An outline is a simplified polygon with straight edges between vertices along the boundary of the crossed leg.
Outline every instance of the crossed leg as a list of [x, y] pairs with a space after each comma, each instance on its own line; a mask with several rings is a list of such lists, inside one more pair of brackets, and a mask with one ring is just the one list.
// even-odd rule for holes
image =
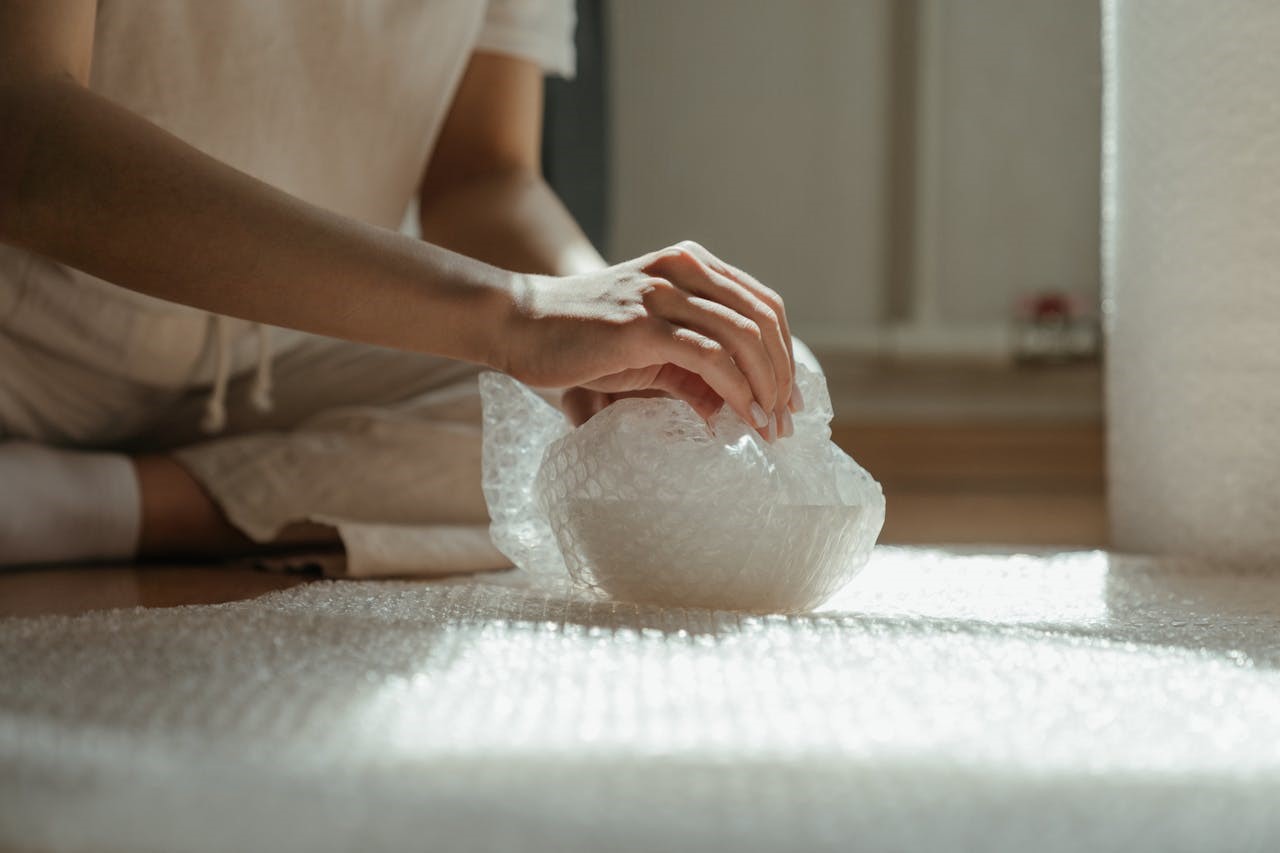
[[[323, 338], [311, 338], [276, 358], [276, 405], [271, 413], [258, 413], [247, 405], [249, 376], [231, 382], [228, 430], [213, 439], [199, 430], [204, 394], [199, 388], [158, 404], [146, 427], [109, 446], [111, 452], [60, 447], [0, 437], [0, 565], [159, 556], [220, 557], [298, 547], [329, 546], [340, 542], [333, 518], [372, 524], [486, 524], [479, 479], [479, 411], [474, 392], [474, 366]], [[114, 529], [106, 542], [93, 530]]]

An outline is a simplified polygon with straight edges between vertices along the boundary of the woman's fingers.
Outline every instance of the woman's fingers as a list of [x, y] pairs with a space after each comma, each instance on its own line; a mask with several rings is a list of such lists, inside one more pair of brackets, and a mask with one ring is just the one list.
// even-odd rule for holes
[[781, 337], [784, 345], [792, 379], [791, 392], [787, 401], [789, 411], [794, 412], [803, 409], [803, 401], [799, 394], [799, 390], [794, 381], [796, 365], [794, 355], [792, 335], [789, 328], [789, 323], [781, 297], [775, 292], [744, 272], [728, 264], [721, 262], [723, 274], [739, 283], [771, 309], [778, 320]]
[[[746, 272], [722, 260], [705, 248], [693, 241], [685, 241], [679, 245], [697, 257], [711, 269], [737, 282], [772, 310], [777, 317], [790, 364], [791, 373], [794, 378], [795, 367], [794, 350], [784, 303], [780, 295]], [[800, 397], [798, 389], [794, 385], [790, 405], [791, 411], [798, 411], [803, 408], [803, 401]]]
[[726, 347], [718, 341], [692, 329], [667, 323], [655, 342], [658, 357], [665, 363], [672, 364], [698, 376], [745, 421], [751, 424], [767, 436], [771, 418], [756, 399], [751, 383], [730, 355]]
[[570, 421], [576, 426], [580, 426], [604, 408], [610, 401], [608, 395], [602, 392], [591, 390], [580, 386], [576, 386], [566, 390], [562, 396], [561, 407]]
[[[722, 266], [718, 260], [696, 244], [686, 243], [659, 256], [649, 268], [666, 277], [682, 290], [723, 306], [748, 320], [758, 328], [761, 342], [771, 365], [775, 395], [770, 399], [761, 398], [761, 403], [776, 416], [781, 434], [790, 434], [789, 404], [791, 399], [794, 377], [794, 363], [784, 313], [756, 294], [751, 287], [717, 270], [713, 264]], [[761, 288], [780, 306], [777, 296], [756, 282], [754, 286]]]
[[771, 424], [766, 424], [764, 430], [772, 428], [780, 432], [781, 423], [774, 420], [780, 399], [774, 365], [762, 338], [762, 331], [754, 322], [724, 305], [673, 288], [654, 294], [651, 304], [658, 315], [672, 324], [691, 329], [721, 344], [750, 384], [755, 400], [770, 418]]
[[[738, 282], [772, 310], [778, 319], [793, 378], [795, 373], [795, 363], [793, 341], [783, 301], [780, 295], [747, 273], [720, 259], [694, 242], [692, 250], [712, 269]], [[791, 397], [787, 402], [790, 411], [794, 412], [803, 409], [803, 401], [793, 381]]]
[[653, 388], [688, 404], [699, 416], [708, 421], [720, 408], [724, 402], [720, 395], [697, 374], [673, 364], [667, 364], [662, 367], [654, 381]]

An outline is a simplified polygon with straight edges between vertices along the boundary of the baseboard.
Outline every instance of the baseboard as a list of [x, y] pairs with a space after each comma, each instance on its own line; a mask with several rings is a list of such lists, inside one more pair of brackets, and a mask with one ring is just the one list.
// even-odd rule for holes
[[1007, 325], [960, 325], [947, 327], [906, 325], [877, 328], [855, 328], [806, 324], [799, 335], [820, 355], [879, 357], [910, 360], [958, 359], [1003, 362], [1011, 360], [1013, 352], [1013, 330]]

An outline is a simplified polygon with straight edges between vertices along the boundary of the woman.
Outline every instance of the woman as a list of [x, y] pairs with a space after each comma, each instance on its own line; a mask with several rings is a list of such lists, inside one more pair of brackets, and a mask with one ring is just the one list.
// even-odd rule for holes
[[[483, 365], [537, 386], [564, 389], [565, 410], [579, 422], [619, 395], [663, 392], [685, 400], [706, 417], [725, 402], [770, 438], [789, 433], [794, 409], [792, 344], [782, 303], [773, 291], [691, 242], [610, 267], [595, 252], [538, 174], [542, 72], [572, 74], [572, 12], [567, 0], [333, 0], [329, 2], [234, 0], [0, 0], [0, 476], [0, 564], [127, 558], [140, 554], [228, 554], [271, 545], [343, 541], [353, 574], [427, 568], [436, 553], [442, 568], [483, 568], [502, 559], [484, 548], [475, 373]], [[396, 230], [416, 198], [423, 240]]]

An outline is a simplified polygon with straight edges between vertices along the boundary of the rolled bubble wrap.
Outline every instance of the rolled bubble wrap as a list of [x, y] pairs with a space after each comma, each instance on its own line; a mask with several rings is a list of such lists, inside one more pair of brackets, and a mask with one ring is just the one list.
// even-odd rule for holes
[[490, 372], [479, 379], [484, 409], [484, 486], [494, 544], [520, 568], [544, 576], [568, 576], [579, 586], [616, 599], [645, 603], [765, 612], [794, 612], [816, 608], [864, 567], [884, 521], [884, 498], [878, 482], [830, 440], [831, 403], [822, 375], [800, 364], [796, 378], [808, 408], [794, 416], [795, 434], [770, 445], [726, 406], [712, 419], [711, 428], [684, 402], [664, 398], [620, 399], [574, 430], [560, 411], [514, 379]]
[[1105, 110], [1104, 153], [1104, 310], [1108, 328], [1109, 487], [1114, 544], [1129, 551], [1200, 554], [1252, 563], [1280, 554], [1280, 97], [1280, 4], [1231, 0], [1210, 3], [1167, 0], [1104, 2]]

